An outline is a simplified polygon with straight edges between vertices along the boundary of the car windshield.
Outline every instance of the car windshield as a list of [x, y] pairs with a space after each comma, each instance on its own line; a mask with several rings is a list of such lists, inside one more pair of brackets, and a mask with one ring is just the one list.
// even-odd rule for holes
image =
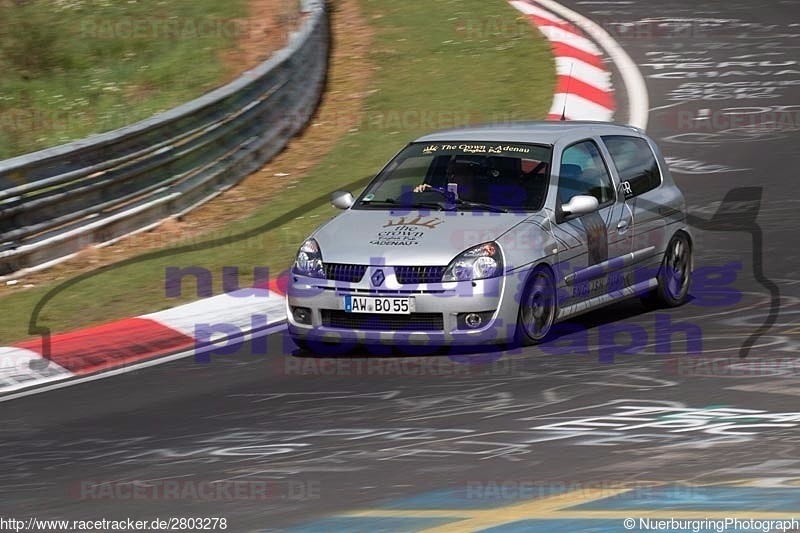
[[376, 177], [359, 197], [354, 208], [373, 209], [390, 209], [400, 207], [422, 207], [426, 208], [507, 211], [517, 210], [538, 211], [543, 205], [549, 180], [552, 147], [539, 145], [499, 142], [458, 142], [411, 143], [394, 158]]

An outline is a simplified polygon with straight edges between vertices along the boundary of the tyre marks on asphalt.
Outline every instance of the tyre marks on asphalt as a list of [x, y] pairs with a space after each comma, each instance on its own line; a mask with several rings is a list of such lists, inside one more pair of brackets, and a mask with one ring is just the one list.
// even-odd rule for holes
[[[796, 105], [800, 86], [800, 61], [796, 55], [800, 44], [800, 27], [787, 21], [788, 6], [769, 5], [755, 12], [748, 2], [712, 3], [699, 10], [695, 2], [670, 1], [669, 16], [653, 16], [652, 9], [645, 5], [626, 5], [609, 13], [606, 6], [577, 2], [592, 16], [604, 21], [604, 27], [621, 42], [636, 59], [657, 104], [651, 110], [651, 129], [667, 156], [678, 162], [671, 169], [677, 174], [698, 175], [702, 169], [709, 177], [745, 170], [740, 161], [759, 161], [759, 175], [763, 172], [763, 159], [755, 156], [755, 146], [785, 142], [800, 132], [800, 106]], [[759, 181], [768, 176], [752, 176]]]

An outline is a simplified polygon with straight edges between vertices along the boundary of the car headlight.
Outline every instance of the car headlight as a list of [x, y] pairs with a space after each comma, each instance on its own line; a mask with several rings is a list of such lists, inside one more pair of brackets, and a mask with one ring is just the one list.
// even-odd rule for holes
[[442, 281], [459, 281], [485, 279], [503, 275], [503, 260], [499, 245], [495, 242], [488, 242], [476, 246], [461, 253], [448, 265], [443, 275]]
[[305, 241], [298, 251], [293, 267], [292, 272], [302, 275], [324, 279], [326, 276], [324, 269], [324, 265], [320, 248], [316, 240], [312, 238]]

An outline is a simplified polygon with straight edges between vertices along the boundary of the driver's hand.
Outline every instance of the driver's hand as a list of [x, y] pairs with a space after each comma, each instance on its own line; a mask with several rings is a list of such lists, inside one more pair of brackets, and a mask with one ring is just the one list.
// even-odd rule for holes
[[413, 192], [423, 192], [423, 191], [431, 188], [431, 184], [424, 183], [417, 186], [413, 189]]

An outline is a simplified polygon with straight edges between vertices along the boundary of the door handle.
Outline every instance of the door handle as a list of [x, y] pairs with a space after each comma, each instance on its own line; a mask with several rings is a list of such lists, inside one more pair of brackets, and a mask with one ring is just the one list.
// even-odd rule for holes
[[626, 220], [621, 220], [617, 225], [617, 229], [619, 234], [623, 234], [627, 232], [629, 225], [628, 221]]

